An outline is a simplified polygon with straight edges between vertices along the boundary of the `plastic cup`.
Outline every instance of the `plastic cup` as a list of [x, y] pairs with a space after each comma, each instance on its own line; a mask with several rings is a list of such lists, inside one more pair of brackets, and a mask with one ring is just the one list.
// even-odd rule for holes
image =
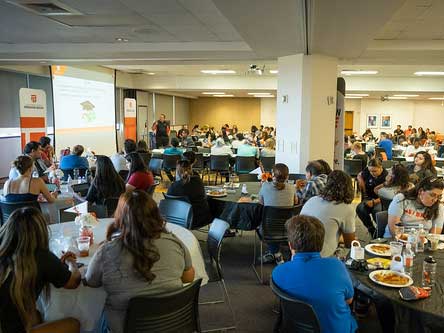
[[395, 234], [395, 239], [398, 240], [399, 240], [402, 235], [403, 233], [404, 235], [404, 226], [402, 225], [397, 224], [397, 226], [396, 224], [394, 228]]
[[433, 234], [429, 234], [427, 237], [430, 242], [430, 250], [432, 251], [436, 251], [438, 249], [439, 239], [439, 235]]
[[394, 255], [402, 255], [403, 243], [399, 242], [390, 242], [390, 249], [392, 259]]
[[79, 256], [82, 257], [88, 257], [89, 255], [90, 241], [90, 237], [83, 237], [83, 236], [77, 238], [77, 244], [79, 252]]

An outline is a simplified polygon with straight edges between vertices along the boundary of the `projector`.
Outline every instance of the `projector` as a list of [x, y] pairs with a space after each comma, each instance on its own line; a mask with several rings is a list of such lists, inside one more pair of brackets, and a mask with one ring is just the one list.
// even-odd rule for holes
[[380, 97], [380, 99], [382, 102], [389, 101], [389, 96], [388, 95], [384, 95]]

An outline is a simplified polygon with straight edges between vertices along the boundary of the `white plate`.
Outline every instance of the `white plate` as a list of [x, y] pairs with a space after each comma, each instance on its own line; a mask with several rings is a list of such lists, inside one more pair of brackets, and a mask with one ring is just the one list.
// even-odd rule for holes
[[[404, 245], [405, 243], [406, 245], [407, 241], [402, 239], [398, 239], [398, 241], [403, 243]], [[424, 243], [425, 245], [428, 241], [426, 237], [425, 236]]]
[[[399, 288], [405, 287], [409, 286], [413, 284], [413, 279], [409, 276], [406, 274], [394, 271], [388, 270], [378, 270], [374, 271], [369, 274], [369, 278], [374, 282], [380, 285], [388, 287]], [[375, 275], [378, 274], [393, 274], [408, 278], [408, 282], [402, 285], [395, 285], [383, 282], [376, 280]]]
[[371, 247], [376, 245], [379, 246], [386, 246], [390, 247], [389, 246], [388, 244], [372, 243], [374, 244], [368, 244], [365, 246], [365, 250], [370, 253], [374, 255], [379, 256], [387, 257], [391, 256], [391, 252], [389, 248], [385, 253], [379, 253], [372, 250]]
[[209, 192], [207, 192], [207, 196], [212, 197], [223, 197], [227, 196], [227, 193], [225, 192], [221, 192], [218, 194], [212, 194]]

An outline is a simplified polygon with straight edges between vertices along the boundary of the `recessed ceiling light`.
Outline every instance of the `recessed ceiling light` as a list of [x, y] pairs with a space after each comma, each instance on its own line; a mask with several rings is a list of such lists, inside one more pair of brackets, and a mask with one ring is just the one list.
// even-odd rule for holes
[[276, 97], [273, 95], [254, 95], [254, 97], [261, 98], [267, 98]]
[[249, 95], [269, 95], [272, 93], [264, 92], [255, 92], [251, 93], [246, 93]]
[[388, 99], [391, 100], [403, 100], [407, 99], [407, 97], [403, 97], [389, 96]]
[[208, 74], [234, 74], [237, 72], [233, 70], [201, 70], [201, 73]]
[[419, 95], [415, 94], [395, 94], [397, 95], [393, 95], [393, 97], [419, 97]]
[[362, 99], [362, 96], [345, 96], [346, 99]]
[[442, 71], [417, 71], [419, 72], [415, 72], [414, 75], [421, 76], [444, 76], [444, 72]]
[[343, 70], [342, 69], [341, 74], [346, 75], [373, 75], [378, 74], [378, 71], [374, 70]]
[[226, 93], [222, 92], [202, 92], [202, 94], [207, 95], [223, 95]]
[[125, 38], [121, 37], [119, 37], [115, 38], [116, 41], [121, 42], [128, 42], [129, 40]]
[[149, 72], [145, 74], [149, 75], [155, 75], [155, 73], [153, 72]]
[[430, 100], [444, 100], [444, 97], [433, 97], [431, 98], [427, 98]]
[[46, 64], [48, 62], [44, 61], [40, 61], [40, 64]]
[[349, 97], [367, 97], [370, 95], [368, 94], [358, 94], [346, 93], [346, 95], [344, 96]]
[[270, 70], [269, 73], [272, 74], [277, 74], [280, 72], [277, 70]]
[[213, 97], [234, 97], [234, 95], [230, 94], [226, 94], [228, 95], [213, 95]]

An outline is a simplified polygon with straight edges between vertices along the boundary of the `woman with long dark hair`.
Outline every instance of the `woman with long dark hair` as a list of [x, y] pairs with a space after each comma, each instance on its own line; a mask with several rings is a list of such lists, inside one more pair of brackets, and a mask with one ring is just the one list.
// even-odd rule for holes
[[414, 159], [414, 164], [407, 167], [410, 175], [410, 180], [415, 184], [427, 177], [436, 176], [437, 173], [435, 167], [433, 166], [432, 159], [429, 153], [424, 151], [420, 151], [415, 154]]
[[126, 190], [133, 190], [138, 189], [146, 191], [149, 187], [153, 185], [154, 179], [152, 174], [147, 168], [144, 162], [140, 156], [138, 152], [132, 152], [126, 156], [129, 166], [129, 172], [126, 183]]
[[[115, 221], [107, 230], [107, 242], [100, 247], [92, 259], [85, 277], [88, 285], [92, 287], [98, 287], [103, 286], [107, 294], [105, 306], [105, 318], [112, 333], [118, 333], [123, 332], [126, 312], [128, 302], [133, 296], [156, 294], [181, 288], [184, 283], [192, 282], [194, 278], [194, 271], [188, 250], [178, 238], [165, 229], [165, 223], [154, 200], [144, 191], [135, 190], [124, 193], [120, 198], [115, 214]], [[120, 232], [117, 238], [111, 239], [116, 231]]]
[[400, 192], [404, 192], [408, 190], [412, 185], [409, 180], [409, 176], [408, 171], [402, 164], [394, 164], [388, 172], [385, 182], [375, 187], [374, 192], [381, 198], [389, 200], [392, 200], [395, 195]]
[[79, 322], [70, 318], [48, 323], [43, 323], [36, 307], [36, 301], [43, 289], [49, 297], [49, 283], [58, 288], [74, 289], [79, 285], [81, 277], [77, 267], [74, 253], [67, 252], [59, 259], [49, 251], [49, 239], [47, 225], [40, 211], [31, 207], [17, 209], [12, 213], [8, 220], [0, 229], [0, 330], [4, 333], [25, 333], [49, 332], [62, 333], [79, 332]]
[[444, 188], [444, 184], [441, 179], [434, 177], [428, 177], [419, 182], [414, 188], [404, 193], [397, 194], [393, 199], [388, 210], [388, 224], [386, 228], [384, 237], [390, 237], [395, 235], [395, 225], [400, 222], [406, 227], [420, 223], [424, 225], [424, 229], [431, 233], [441, 234], [444, 220], [444, 208], [440, 201]]
[[122, 179], [115, 169], [109, 157], [101, 155], [96, 155], [96, 173], [87, 194], [86, 199], [89, 203], [101, 205], [104, 204], [105, 200], [109, 198], [118, 197], [125, 191], [125, 185]]
[[355, 213], [354, 208], [351, 204], [354, 198], [354, 192], [351, 177], [342, 171], [338, 170], [334, 170], [328, 176], [326, 185], [321, 191], [320, 195], [310, 198], [304, 205], [301, 211], [301, 215], [306, 215], [318, 218], [324, 226], [325, 232], [324, 244], [320, 255], [324, 257], [332, 256], [336, 251], [339, 241], [340, 236], [342, 235], [346, 247], [350, 247], [351, 243], [355, 238]]

